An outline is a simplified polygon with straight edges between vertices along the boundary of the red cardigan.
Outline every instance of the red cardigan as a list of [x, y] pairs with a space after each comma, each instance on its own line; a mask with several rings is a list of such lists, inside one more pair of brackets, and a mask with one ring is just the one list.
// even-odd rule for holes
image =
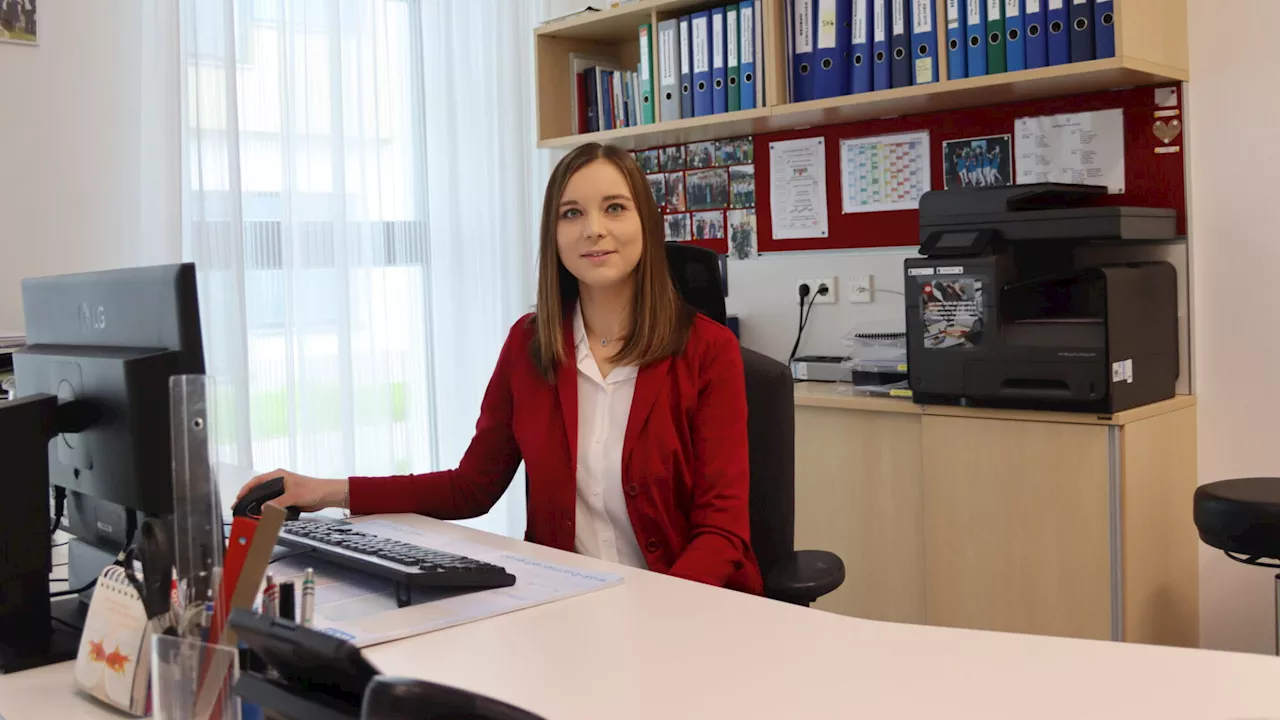
[[[650, 570], [758, 594], [763, 582], [749, 542], [749, 482], [744, 371], [736, 338], [724, 327], [699, 314], [693, 323], [684, 352], [640, 369], [624, 439], [622, 473], [630, 519]], [[523, 459], [528, 478], [527, 540], [568, 551], [574, 548], [578, 422], [576, 364], [563, 362], [553, 385], [537, 372], [529, 349], [535, 331], [528, 315], [511, 329], [485, 394], [475, 434], [457, 469], [420, 475], [350, 479], [350, 499], [352, 513], [414, 512], [442, 519], [467, 519], [485, 514], [500, 499]], [[574, 358], [572, 326], [566, 322], [566, 357]]]

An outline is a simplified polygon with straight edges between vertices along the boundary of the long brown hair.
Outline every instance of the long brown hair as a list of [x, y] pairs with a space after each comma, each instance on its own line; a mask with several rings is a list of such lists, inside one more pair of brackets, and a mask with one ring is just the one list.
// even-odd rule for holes
[[536, 330], [531, 347], [533, 359], [540, 372], [553, 383], [558, 366], [567, 360], [564, 345], [563, 319], [579, 298], [578, 281], [560, 260], [557, 239], [560, 202], [569, 179], [585, 165], [603, 159], [613, 163], [625, 177], [641, 221], [643, 242], [640, 260], [636, 269], [636, 288], [631, 327], [614, 359], [616, 364], [642, 366], [682, 352], [695, 314], [680, 297], [670, 277], [664, 244], [664, 222], [646, 178], [630, 153], [615, 146], [590, 143], [578, 147], [562, 158], [551, 174], [545, 193], [540, 230], [540, 255], [535, 323]]

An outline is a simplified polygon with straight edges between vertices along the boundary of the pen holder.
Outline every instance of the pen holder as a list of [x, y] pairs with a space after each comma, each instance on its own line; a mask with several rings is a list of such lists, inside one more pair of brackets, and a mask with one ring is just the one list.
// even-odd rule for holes
[[241, 720], [240, 701], [231, 690], [239, 674], [239, 654], [237, 648], [205, 643], [194, 639], [157, 635], [153, 641], [151, 667], [152, 710], [155, 720]]

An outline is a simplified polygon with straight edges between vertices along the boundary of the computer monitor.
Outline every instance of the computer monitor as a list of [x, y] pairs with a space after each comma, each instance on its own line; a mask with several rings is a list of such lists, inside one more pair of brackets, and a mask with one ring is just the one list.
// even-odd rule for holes
[[77, 538], [105, 548], [120, 550], [137, 519], [128, 512], [162, 515], [173, 513], [169, 421], [169, 378], [176, 374], [203, 374], [204, 368], [194, 264], [190, 263], [28, 279], [21, 285], [28, 346], [13, 356], [18, 397], [47, 392], [62, 401], [84, 399], [101, 410], [101, 416], [86, 432], [62, 434], [49, 446], [49, 483], [68, 492], [68, 528]]
[[[92, 578], [127, 541], [143, 515], [169, 515], [173, 513], [169, 380], [175, 374], [204, 374], [194, 264], [181, 264], [25, 280], [22, 289], [28, 346], [13, 354], [18, 399], [0, 405], [0, 437], [5, 438], [7, 470], [0, 477], [0, 674], [72, 658], [79, 642], [51, 620], [60, 614], [49, 599], [50, 542], [49, 487], [66, 492], [68, 524], [77, 541], [103, 549], [106, 560], [84, 572]], [[73, 589], [84, 580], [76, 577], [74, 552], [68, 574]]]

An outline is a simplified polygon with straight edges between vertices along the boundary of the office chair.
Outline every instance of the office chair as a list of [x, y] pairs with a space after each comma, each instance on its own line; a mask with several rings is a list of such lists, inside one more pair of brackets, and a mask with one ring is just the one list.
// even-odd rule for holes
[[[786, 365], [747, 348], [741, 348], [746, 384], [750, 478], [751, 541], [765, 580], [765, 596], [794, 604], [808, 605], [839, 587], [846, 577], [842, 559], [827, 550], [794, 550], [794, 493], [795, 441], [793, 381]], [[666, 243], [667, 256], [672, 278], [685, 301], [713, 320], [727, 325], [727, 318], [719, 257], [711, 250], [689, 245]]]
[[[1205, 544], [1223, 551], [1230, 558], [1238, 562], [1269, 568], [1280, 568], [1280, 564], [1268, 560], [1280, 560], [1280, 478], [1257, 477], [1225, 480], [1209, 483], [1196, 489], [1193, 499], [1193, 516], [1200, 538]], [[1280, 656], [1280, 573], [1275, 578], [1275, 605], [1276, 621], [1275, 654]]]

